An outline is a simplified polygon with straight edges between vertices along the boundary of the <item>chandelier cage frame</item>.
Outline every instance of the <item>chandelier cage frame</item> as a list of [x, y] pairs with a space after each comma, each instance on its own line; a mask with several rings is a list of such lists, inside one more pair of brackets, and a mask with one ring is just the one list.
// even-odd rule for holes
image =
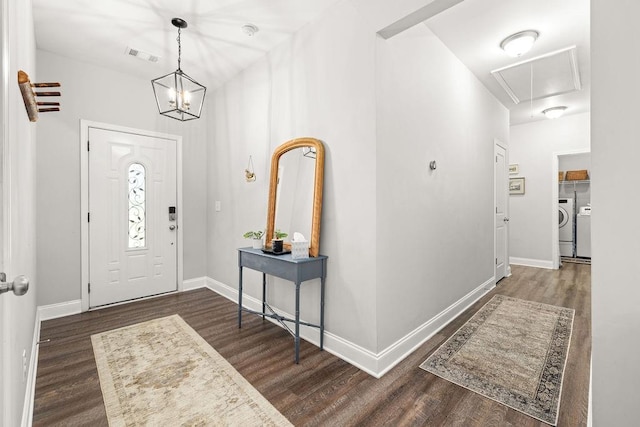
[[178, 28], [178, 67], [175, 71], [154, 79], [151, 81], [158, 110], [160, 114], [180, 121], [186, 121], [200, 118], [207, 88], [181, 70], [181, 29], [186, 28], [188, 23], [180, 18], [173, 18], [171, 22], [174, 26]]

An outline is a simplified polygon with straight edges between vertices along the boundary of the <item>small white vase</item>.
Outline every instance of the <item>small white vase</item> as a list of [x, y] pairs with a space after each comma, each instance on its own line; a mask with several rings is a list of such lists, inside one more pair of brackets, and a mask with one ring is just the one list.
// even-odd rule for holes
[[262, 239], [252, 239], [252, 247], [255, 249], [262, 249], [263, 247]]

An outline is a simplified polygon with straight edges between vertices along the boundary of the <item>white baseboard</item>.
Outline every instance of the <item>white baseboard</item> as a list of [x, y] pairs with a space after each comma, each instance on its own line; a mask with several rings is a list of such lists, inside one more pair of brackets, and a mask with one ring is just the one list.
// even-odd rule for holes
[[35, 391], [39, 349], [38, 343], [40, 339], [41, 314], [38, 309], [36, 313], [34, 325], [33, 339], [26, 383], [25, 394], [23, 406], [23, 410], [21, 423], [21, 427], [32, 427]]
[[[325, 330], [324, 343], [324, 349], [329, 352], [377, 378], [381, 377], [473, 304], [488, 292], [495, 287], [495, 279], [492, 277], [432, 318], [379, 353], [373, 352]], [[37, 343], [39, 339], [40, 327], [40, 321], [81, 313], [81, 304], [80, 300], [38, 307], [36, 323], [38, 332], [34, 332], [34, 343], [35, 353], [33, 373], [33, 382], [31, 389], [27, 391], [29, 398], [29, 411], [33, 411], [33, 393], [35, 389], [35, 375], [37, 364]], [[237, 304], [238, 298], [238, 289], [208, 277], [202, 277], [183, 281], [183, 291], [206, 287]], [[301, 326], [300, 334], [301, 338], [318, 346], [319, 342], [319, 329], [310, 327]], [[262, 310], [262, 302], [257, 298], [247, 295], [243, 295], [243, 306], [256, 311]], [[292, 318], [292, 314], [274, 307], [281, 315]], [[278, 324], [274, 319], [267, 319], [274, 323]]]
[[593, 383], [592, 385], [593, 369], [592, 358], [590, 358], [590, 374], [588, 402], [588, 410], [587, 423], [587, 427], [592, 427], [593, 425], [593, 408], [592, 395], [592, 391]]
[[547, 269], [553, 269], [553, 262], [548, 260], [542, 260], [523, 258], [514, 257], [510, 257], [509, 260], [510, 264]]
[[[377, 378], [381, 377], [449, 323], [489, 291], [495, 287], [495, 279], [492, 277], [440, 313], [378, 354], [329, 332], [325, 331], [324, 342], [324, 349], [329, 352]], [[239, 290], [211, 278], [207, 278], [207, 287], [237, 304]], [[301, 326], [300, 333], [301, 338], [315, 345], [319, 345], [319, 329]], [[262, 310], [262, 301], [246, 294], [243, 297], [243, 306], [256, 311]], [[273, 307], [278, 313], [291, 318], [291, 314]], [[267, 319], [274, 323], [278, 324], [274, 319]]]
[[193, 290], [205, 287], [207, 287], [207, 277], [201, 277], [195, 278], [184, 280], [183, 279], [182, 290], [182, 291], [186, 291]]
[[81, 313], [81, 300], [74, 300], [60, 303], [42, 306], [39, 306], [37, 310], [38, 312], [39, 322]]
[[380, 377], [390, 370], [425, 342], [432, 337], [482, 297], [489, 292], [495, 287], [495, 278], [492, 277], [486, 281], [450, 306], [381, 352], [377, 355], [378, 363], [378, 368], [376, 377]]

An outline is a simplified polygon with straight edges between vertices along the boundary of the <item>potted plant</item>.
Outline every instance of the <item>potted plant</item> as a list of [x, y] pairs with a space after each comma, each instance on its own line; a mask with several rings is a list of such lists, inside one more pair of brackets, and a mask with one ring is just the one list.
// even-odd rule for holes
[[274, 238], [272, 241], [272, 248], [274, 252], [282, 252], [283, 250], [283, 239], [289, 235], [285, 232], [281, 232], [278, 228], [274, 233]]
[[255, 249], [261, 249], [263, 246], [262, 237], [264, 233], [264, 231], [247, 231], [243, 236], [244, 238], [248, 238], [252, 239], [252, 247]]

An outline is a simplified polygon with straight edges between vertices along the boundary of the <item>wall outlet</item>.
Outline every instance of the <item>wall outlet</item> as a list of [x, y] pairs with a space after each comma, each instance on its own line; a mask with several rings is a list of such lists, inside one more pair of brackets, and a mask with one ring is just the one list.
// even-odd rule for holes
[[27, 376], [27, 356], [26, 349], [23, 349], [22, 358], [22, 364], [23, 382], [26, 382]]

